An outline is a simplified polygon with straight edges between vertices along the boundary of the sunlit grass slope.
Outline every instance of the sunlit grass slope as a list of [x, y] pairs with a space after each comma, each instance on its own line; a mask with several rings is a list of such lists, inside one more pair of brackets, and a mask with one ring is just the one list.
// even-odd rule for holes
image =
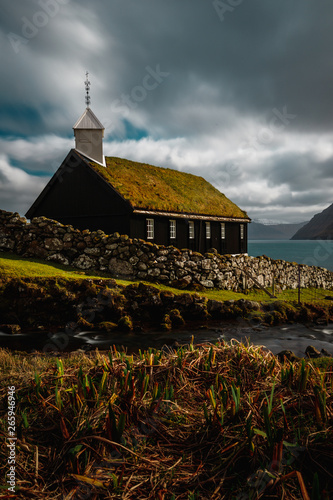
[[[11, 278], [55, 278], [59, 277], [69, 279], [110, 279], [111, 275], [106, 273], [89, 271], [81, 271], [69, 266], [65, 266], [58, 264], [37, 259], [25, 258], [9, 253], [0, 253], [0, 277]], [[243, 298], [249, 300], [272, 302], [277, 299], [270, 299], [268, 295], [262, 290], [253, 289], [247, 293], [238, 293], [226, 290], [185, 290], [189, 293], [197, 293], [210, 299], [219, 300], [238, 300]], [[301, 301], [308, 302], [322, 300], [327, 296], [333, 296], [333, 291], [318, 289], [302, 289], [301, 294]], [[298, 300], [298, 290], [286, 290], [275, 294], [278, 300], [294, 301]], [[176, 294], [182, 293], [185, 291], [158, 283], [153, 283], [143, 282], [156, 287], [160, 290], [171, 291]], [[130, 280], [122, 280], [116, 279], [117, 284], [125, 286], [135, 282]]]

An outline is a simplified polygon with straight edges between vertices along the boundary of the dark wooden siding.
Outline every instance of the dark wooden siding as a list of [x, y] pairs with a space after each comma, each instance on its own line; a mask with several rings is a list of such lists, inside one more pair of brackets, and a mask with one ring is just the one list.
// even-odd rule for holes
[[[226, 237], [223, 241], [221, 238], [221, 226], [220, 222], [211, 221], [211, 239], [206, 239], [206, 228], [205, 221], [201, 220], [194, 220], [195, 239], [189, 239], [189, 220], [164, 217], [138, 214], [133, 214], [130, 218], [130, 236], [133, 238], [147, 239], [146, 224], [146, 219], [150, 218], [154, 218], [154, 239], [150, 241], [160, 245], [172, 245], [180, 249], [186, 248], [203, 253], [207, 252], [210, 248], [215, 248], [219, 254], [233, 254], [247, 252], [247, 224], [244, 222], [244, 239], [241, 243], [240, 236], [240, 223], [232, 222], [226, 223]], [[176, 220], [176, 238], [171, 240], [170, 236], [170, 220]]]
[[85, 216], [89, 217], [94, 216], [101, 216], [115, 214], [124, 215], [129, 213], [129, 209], [126, 203], [120, 198], [118, 194], [107, 186], [103, 180], [99, 178], [92, 170], [81, 164], [71, 171], [66, 173], [66, 182], [62, 182], [55, 179], [53, 187], [43, 199], [37, 210], [47, 217], [60, 216]]
[[65, 224], [71, 224], [79, 229], [88, 229], [95, 230], [100, 229], [110, 234], [116, 231], [129, 232], [129, 215], [131, 211], [129, 204], [122, 199], [117, 192], [110, 187], [91, 169], [83, 162], [78, 162], [74, 155], [69, 156], [66, 161], [53, 177], [41, 195], [27, 213], [28, 218], [43, 216], [53, 219]]
[[70, 216], [56, 217], [55, 219], [64, 224], [68, 224], [72, 225], [76, 228], [81, 230], [88, 229], [92, 231], [99, 230], [99, 229], [103, 231], [107, 234], [112, 234], [116, 232], [123, 234], [130, 234], [130, 220], [129, 216], [99, 216], [84, 216], [80, 217], [76, 216]]
[[240, 253], [240, 248], [239, 243], [240, 239], [239, 234], [239, 223], [227, 223], [226, 228], [226, 248], [225, 253], [227, 254], [231, 254]]

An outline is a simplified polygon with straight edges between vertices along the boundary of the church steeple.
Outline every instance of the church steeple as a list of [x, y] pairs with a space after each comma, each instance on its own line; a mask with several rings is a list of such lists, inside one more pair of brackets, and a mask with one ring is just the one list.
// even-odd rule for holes
[[90, 82], [88, 78], [88, 72], [86, 72], [85, 88], [86, 92], [85, 99], [86, 105], [86, 109], [73, 127], [75, 139], [75, 149], [90, 159], [99, 163], [105, 166], [105, 161], [103, 153], [103, 147], [104, 127], [90, 108], [90, 104], [91, 100], [90, 95]]

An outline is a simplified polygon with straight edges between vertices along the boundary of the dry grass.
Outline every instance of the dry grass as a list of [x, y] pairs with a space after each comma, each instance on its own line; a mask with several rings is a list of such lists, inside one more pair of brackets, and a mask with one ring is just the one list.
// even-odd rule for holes
[[[333, 499], [333, 458], [332, 425], [333, 420], [332, 371], [321, 371], [310, 363], [281, 364], [274, 356], [258, 346], [246, 345], [234, 342], [187, 346], [167, 351], [149, 350], [134, 356], [113, 350], [105, 354], [97, 352], [91, 355], [73, 354], [60, 358], [35, 355], [12, 354], [0, 350], [1, 399], [5, 412], [7, 385], [16, 386], [17, 452], [17, 498], [78, 499], [240, 499]], [[4, 438], [1, 450], [2, 478], [6, 475], [8, 450]], [[1, 434], [7, 438], [6, 419], [1, 421]]]

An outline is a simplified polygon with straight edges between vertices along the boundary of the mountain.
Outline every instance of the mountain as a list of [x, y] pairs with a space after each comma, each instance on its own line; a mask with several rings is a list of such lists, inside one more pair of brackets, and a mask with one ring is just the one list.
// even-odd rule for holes
[[252, 222], [248, 228], [248, 240], [260, 239], [265, 240], [271, 239], [272, 240], [285, 239], [283, 240], [290, 239], [303, 226], [307, 224], [307, 222], [304, 222], [296, 224], [285, 224], [265, 225], [260, 223]]
[[333, 239], [333, 204], [320, 213], [315, 215], [309, 222], [297, 231], [291, 239], [297, 240], [316, 239]]

